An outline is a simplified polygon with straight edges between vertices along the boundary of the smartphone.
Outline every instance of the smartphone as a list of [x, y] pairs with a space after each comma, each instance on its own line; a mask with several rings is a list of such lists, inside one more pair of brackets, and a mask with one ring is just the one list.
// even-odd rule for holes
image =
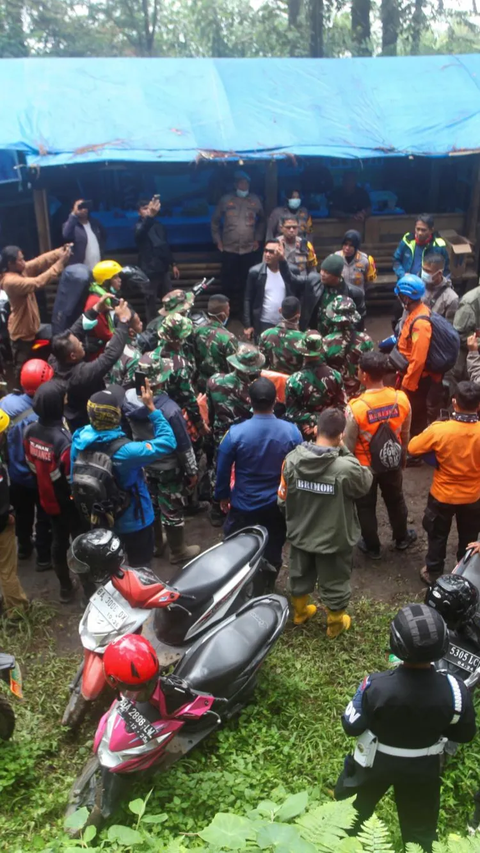
[[135, 388], [137, 396], [141, 396], [142, 392], [142, 387], [146, 387], [146, 375], [144, 372], [136, 371], [135, 374]]
[[86, 209], [90, 209], [93, 205], [93, 201], [91, 200], [86, 200], [84, 199], [78, 207], [79, 210]]
[[160, 194], [154, 194], [152, 198], [152, 201], [160, 201]]
[[119, 305], [120, 303], [120, 299], [112, 295], [112, 296], [109, 297], [109, 300], [110, 306], [115, 307]]

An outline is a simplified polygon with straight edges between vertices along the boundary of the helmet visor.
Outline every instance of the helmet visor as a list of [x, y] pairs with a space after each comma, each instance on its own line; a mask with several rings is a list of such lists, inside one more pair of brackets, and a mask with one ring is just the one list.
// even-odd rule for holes
[[90, 566], [86, 563], [78, 559], [75, 555], [73, 550], [73, 546], [71, 545], [68, 550], [67, 555], [67, 563], [69, 568], [74, 574], [81, 575], [87, 575], [90, 571]]
[[130, 685], [119, 683], [115, 687], [122, 696], [138, 703], [146, 702], [150, 700], [156, 688], [158, 680], [158, 675], [157, 675], [137, 687]]

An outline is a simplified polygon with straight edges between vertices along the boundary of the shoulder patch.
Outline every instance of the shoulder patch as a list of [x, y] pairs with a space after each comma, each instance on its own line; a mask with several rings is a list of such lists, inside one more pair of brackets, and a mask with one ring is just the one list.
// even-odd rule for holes
[[327, 495], [335, 495], [335, 483], [316, 482], [300, 479], [296, 479], [296, 488], [299, 490], [307, 491], [318, 494]]

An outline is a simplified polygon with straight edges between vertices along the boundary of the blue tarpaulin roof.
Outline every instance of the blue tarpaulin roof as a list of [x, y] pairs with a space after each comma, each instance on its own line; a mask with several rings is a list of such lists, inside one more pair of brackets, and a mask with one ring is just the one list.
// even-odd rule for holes
[[317, 59], [211, 59], [61, 58], [3, 59], [0, 63], [1, 116], [0, 147], [26, 151], [28, 162], [44, 166], [103, 161], [190, 161], [198, 157], [266, 157], [285, 154], [352, 158], [413, 155], [443, 156], [453, 153], [469, 153], [480, 149], [480, 55], [385, 58]]

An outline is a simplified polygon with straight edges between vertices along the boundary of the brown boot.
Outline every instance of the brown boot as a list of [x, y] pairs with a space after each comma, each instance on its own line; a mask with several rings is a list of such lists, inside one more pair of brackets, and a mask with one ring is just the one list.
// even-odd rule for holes
[[185, 543], [185, 531], [184, 527], [176, 527], [166, 526], [165, 529], [167, 541], [170, 549], [170, 553], [169, 562], [174, 565], [186, 563], [195, 557], [200, 553], [200, 546], [196, 545], [188, 546]]

